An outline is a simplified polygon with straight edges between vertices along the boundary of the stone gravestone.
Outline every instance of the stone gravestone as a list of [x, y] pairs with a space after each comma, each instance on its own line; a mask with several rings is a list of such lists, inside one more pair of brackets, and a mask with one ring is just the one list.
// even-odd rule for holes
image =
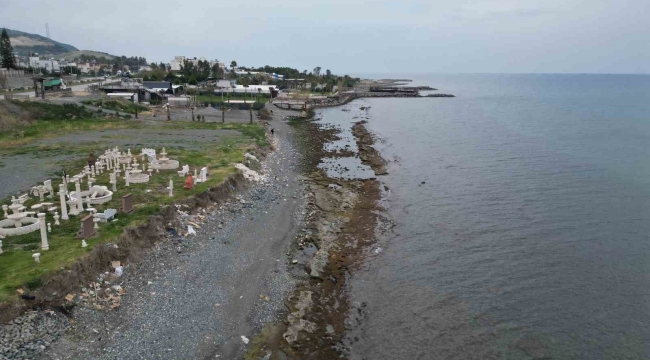
[[122, 206], [121, 211], [124, 213], [129, 213], [133, 211], [133, 205], [132, 194], [127, 194], [121, 198], [122, 200]]
[[87, 239], [95, 234], [95, 230], [94, 225], [93, 216], [92, 214], [85, 217], [81, 220], [81, 235], [82, 239]]
[[156, 160], [156, 150], [152, 148], [143, 148], [142, 150], [142, 154], [147, 156], [148, 158], [149, 163], [151, 163]]

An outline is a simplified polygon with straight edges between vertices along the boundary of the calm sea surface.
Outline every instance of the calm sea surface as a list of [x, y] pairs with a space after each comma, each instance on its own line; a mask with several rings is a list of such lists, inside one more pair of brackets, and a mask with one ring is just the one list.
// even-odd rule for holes
[[[348, 344], [353, 359], [650, 359], [650, 75], [475, 75], [385, 76], [414, 78], [414, 84], [440, 88], [438, 92], [456, 94], [454, 99], [364, 99], [349, 104], [350, 113], [332, 108], [319, 112], [323, 120], [344, 127], [367, 116], [369, 129], [381, 139], [377, 147], [390, 162], [389, 175], [378, 178], [389, 187], [384, 205], [396, 225], [378, 244], [361, 268], [351, 279], [349, 290], [353, 302], [363, 310], [359, 316], [351, 317]], [[357, 109], [361, 106], [371, 106], [367, 112]]]

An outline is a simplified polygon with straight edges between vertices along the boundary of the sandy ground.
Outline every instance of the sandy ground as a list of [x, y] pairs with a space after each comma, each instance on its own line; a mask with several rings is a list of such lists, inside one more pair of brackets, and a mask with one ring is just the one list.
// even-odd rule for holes
[[298, 174], [300, 156], [292, 141], [293, 131], [285, 122], [274, 120], [270, 125], [275, 129], [274, 144], [277, 150], [265, 159], [264, 172], [270, 179], [268, 183], [254, 183], [243, 193], [241, 198], [206, 215], [208, 222], [199, 229], [196, 237], [162, 239], [159, 245], [140, 263], [129, 268], [120, 282], [127, 292], [118, 311], [106, 312], [83, 309], [74, 310], [74, 329], [46, 350], [42, 359], [234, 359], [242, 357], [248, 346], [241, 336], [252, 339], [266, 322], [282, 319], [286, 315], [283, 300], [294, 290], [296, 280], [288, 274], [296, 270], [286, 260], [290, 245], [301, 226], [304, 213], [304, 186]]

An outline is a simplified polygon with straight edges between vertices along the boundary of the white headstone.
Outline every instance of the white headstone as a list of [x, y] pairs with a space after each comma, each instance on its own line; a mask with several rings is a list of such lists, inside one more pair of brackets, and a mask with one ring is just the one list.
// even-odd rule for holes
[[82, 240], [82, 244], [81, 247], [84, 248], [88, 246], [88, 245], [85, 240]]
[[59, 187], [59, 193], [61, 206], [62, 214], [62, 219], [64, 220], [68, 220], [68, 215], [66, 201], [65, 194], [66, 196], [66, 189], [64, 184], [60, 184]]
[[59, 212], [55, 212], [54, 216], [53, 217], [55, 221], [55, 225], [60, 225], [59, 218], [60, 220], [60, 217], [58, 213]]
[[41, 254], [39, 253], [34, 253], [32, 256], [34, 259], [36, 263], [40, 263], [40, 258]]
[[169, 180], [169, 187], [167, 188], [169, 191], [169, 196], [172, 197], [173, 197], [173, 180]]
[[41, 234], [41, 249], [45, 251], [49, 250], [49, 246], [47, 237], [47, 233], [45, 219], [46, 214], [44, 213], [38, 213], [38, 217]]
[[51, 233], [51, 223], [47, 223], [47, 232], [50, 233]]
[[82, 213], [84, 211], [81, 196], [81, 187], [78, 177], [75, 181], [76, 199], [77, 211], [78, 213]]

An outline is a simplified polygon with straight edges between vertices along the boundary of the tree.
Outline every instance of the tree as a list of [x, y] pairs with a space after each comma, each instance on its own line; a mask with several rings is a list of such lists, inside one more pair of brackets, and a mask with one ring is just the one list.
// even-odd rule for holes
[[191, 85], [197, 85], [198, 83], [196, 77], [193, 75], [192, 74], [189, 78], [188, 83]]
[[224, 74], [223, 73], [218, 63], [215, 63], [212, 67], [212, 76], [218, 78], [222, 78], [220, 77]]
[[330, 70], [328, 68], [326, 71], [326, 77], [328, 77], [328, 78], [332, 76], [332, 74]]
[[17, 66], [14, 54], [13, 48], [8, 35], [6, 29], [3, 28], [2, 32], [0, 35], [0, 66], [6, 68], [11, 69], [15, 69]]
[[314, 76], [319, 77], [320, 75], [321, 68], [322, 67], [318, 66], [314, 68], [312, 72]]
[[233, 74], [235, 71], [236, 66], [237, 68], [237, 62], [233, 60], [230, 65], [232, 69]]

